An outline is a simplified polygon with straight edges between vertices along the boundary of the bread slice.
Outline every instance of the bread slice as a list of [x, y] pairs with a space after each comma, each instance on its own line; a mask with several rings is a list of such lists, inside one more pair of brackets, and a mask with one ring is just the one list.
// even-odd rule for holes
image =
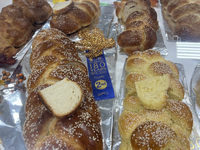
[[83, 93], [82, 89], [79, 85], [79, 84], [66, 78], [62, 80], [49, 87], [46, 88], [38, 92], [41, 100], [45, 105], [52, 113], [55, 117], [59, 118], [63, 118], [71, 116], [74, 113], [81, 103], [83, 97]]
[[63, 14], [67, 12], [74, 6], [74, 2], [71, 0], [66, 0], [68, 1], [60, 2], [56, 3], [53, 8], [53, 13], [56, 14]]
[[166, 74], [162, 76], [157, 76], [152, 78], [148, 78], [148, 79], [136, 82], [135, 83], [137, 95], [139, 98], [141, 102], [146, 109], [150, 109], [161, 110], [166, 105], [168, 97], [167, 92], [170, 86], [170, 75], [168, 74]]

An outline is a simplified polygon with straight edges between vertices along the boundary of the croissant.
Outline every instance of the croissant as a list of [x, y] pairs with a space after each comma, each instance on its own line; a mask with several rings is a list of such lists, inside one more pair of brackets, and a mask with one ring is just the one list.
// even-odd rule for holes
[[67, 9], [68, 11], [65, 10], [64, 12], [62, 11], [61, 10], [59, 14], [54, 14], [52, 17], [52, 21], [51, 19], [50, 24], [52, 28], [56, 28], [62, 31], [66, 34], [71, 34], [77, 31], [83, 27], [85, 27], [91, 24], [97, 15], [99, 11], [99, 5], [100, 5], [98, 0], [74, 0], [72, 1], [73, 5], [70, 5], [70, 9]]
[[199, 24], [200, 26], [199, 15], [200, 5], [198, 1], [197, 0], [193, 1], [189, 0], [184, 1], [178, 0], [161, 0], [162, 7], [162, 11], [163, 17], [167, 23], [170, 29], [173, 31], [174, 35], [178, 35], [183, 41], [194, 41], [192, 42], [200, 41], [200, 37]]
[[[33, 40], [32, 47], [32, 53], [36, 53], [31, 56], [30, 63], [32, 60], [32, 74], [28, 77], [27, 86], [28, 93], [29, 95], [25, 107], [26, 120], [24, 124], [23, 131], [24, 139], [27, 149], [63, 149], [61, 150], [69, 149], [92, 150], [96, 149], [101, 150], [103, 149], [103, 140], [101, 126], [101, 118], [99, 109], [93, 95], [91, 83], [88, 75], [86, 66], [82, 62], [78, 55], [78, 53], [73, 44], [65, 34], [59, 30], [54, 28], [48, 28], [50, 29], [45, 29], [38, 33]], [[80, 105], [76, 111], [67, 118], [60, 119], [55, 117], [44, 105], [39, 97], [38, 92], [43, 89], [65, 78], [67, 78], [79, 84], [83, 91], [83, 98]]]
[[157, 41], [156, 30], [157, 32], [158, 27], [157, 14], [155, 10], [151, 7], [150, 6], [150, 1], [148, 0], [122, 0], [119, 4], [116, 9], [116, 14], [119, 19], [121, 19], [123, 24], [125, 24], [125, 29], [118, 37], [117, 41], [119, 46], [123, 49], [125, 53], [129, 55], [135, 51], [143, 51], [148, 49], [153, 48]]
[[125, 86], [127, 94], [123, 102], [123, 110], [118, 120], [118, 126], [119, 132], [121, 136], [121, 141], [120, 150], [126, 149], [127, 150], [150, 149], [165, 149], [172, 150], [177, 149], [190, 150], [190, 145], [189, 138], [192, 131], [193, 125], [193, 117], [191, 112], [189, 108], [182, 100], [184, 97], [184, 90], [179, 80], [179, 72], [176, 66], [173, 62], [165, 60], [161, 55], [159, 51], [153, 50], [147, 50], [143, 52], [137, 51], [128, 57], [127, 62], [125, 67], [126, 73]]

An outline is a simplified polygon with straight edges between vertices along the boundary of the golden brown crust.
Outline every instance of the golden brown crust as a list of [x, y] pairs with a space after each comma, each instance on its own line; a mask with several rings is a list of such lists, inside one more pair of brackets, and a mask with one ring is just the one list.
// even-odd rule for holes
[[140, 73], [131, 73], [127, 75], [126, 77], [125, 84], [125, 88], [126, 86], [127, 90], [130, 90], [135, 89], [135, 82], [139, 82], [138, 81], [147, 79], [148, 78], [144, 75]]
[[75, 32], [83, 27], [90, 25], [93, 21], [95, 17], [96, 17], [99, 10], [99, 1], [97, 0], [84, 0], [78, 1], [80, 0], [74, 0], [74, 7], [73, 7], [68, 11], [65, 13], [57, 15], [53, 15], [53, 16], [50, 22], [51, 27], [56, 28], [62, 31], [66, 34], [71, 34]]
[[122, 32], [118, 37], [117, 41], [119, 45], [124, 51], [126, 54], [131, 55], [133, 52], [138, 51], [143, 51], [148, 49], [153, 48], [157, 41], [156, 31], [159, 27], [158, 26], [157, 16], [156, 11], [152, 8], [150, 7], [149, 2], [150, 1], [140, 1], [136, 0], [130, 1], [122, 1], [118, 6], [116, 9], [116, 14], [120, 20], [121, 18], [125, 24], [125, 31]]
[[199, 26], [200, 25], [199, 18], [199, 14], [200, 4], [198, 1], [182, 0], [173, 0], [165, 1], [167, 0], [162, 0], [161, 3], [162, 3], [162, 7], [163, 17], [166, 21], [167, 22], [169, 27], [175, 35], [178, 35], [181, 39], [183, 41], [199, 41], [200, 37]]
[[182, 146], [177, 135], [175, 131], [170, 128], [171, 127], [167, 125], [162, 123], [152, 121], [148, 121], [146, 122], [141, 124], [132, 132], [131, 139], [131, 143], [132, 149], [139, 149], [143, 150], [148, 149], [152, 149], [159, 150], [163, 148], [169, 147], [177, 149], [177, 150], [181, 148]]
[[4, 55], [8, 58], [13, 57], [11, 56], [15, 55], [18, 50], [18, 49], [15, 48], [24, 45], [31, 36], [31, 34], [34, 28], [32, 23], [31, 22], [23, 13], [21, 8], [14, 4], [11, 4], [3, 8], [0, 14], [0, 40], [1, 38], [0, 47], [0, 55]]
[[[63, 79], [67, 77], [70, 80], [77, 82], [81, 87], [85, 89], [85, 88], [91, 91], [92, 91], [91, 83], [87, 74], [85, 71], [85, 68], [82, 67], [81, 63], [77, 62], [73, 64], [74, 63], [66, 63], [62, 65], [59, 64], [59, 62], [55, 63], [55, 64], [42, 69], [36, 70], [34, 70], [27, 80], [27, 90], [30, 95], [30, 92], [39, 85], [46, 83], [49, 84], [54, 84], [54, 83]], [[76, 64], [78, 65], [73, 65]]]
[[36, 64], [39, 69], [40, 68], [42, 67], [38, 67], [40, 64], [40, 66], [48, 64], [49, 62], [53, 62], [54, 59], [62, 60], [64, 59], [70, 61], [77, 61], [81, 62], [81, 60], [74, 45], [70, 39], [62, 32], [57, 29], [53, 28], [51, 28], [43, 30], [34, 38], [32, 46], [32, 52], [30, 58], [30, 64], [32, 69], [34, 70], [36, 66], [35, 66]]
[[[118, 126], [119, 132], [121, 136], [121, 141], [120, 150], [130, 149], [135, 150], [142, 149], [146, 150], [147, 149], [164, 149], [189, 150], [190, 148], [189, 138], [192, 131], [193, 123], [193, 117], [189, 107], [182, 101], [184, 97], [184, 90], [179, 80], [179, 73], [178, 69], [174, 63], [170, 61], [165, 60], [161, 55], [159, 51], [153, 50], [147, 50], [143, 52], [138, 51], [129, 56], [127, 60], [125, 68], [126, 72], [125, 89], [126, 87], [126, 97], [123, 101], [123, 110], [118, 120]], [[167, 83], [167, 95], [165, 104], [159, 110], [155, 110], [150, 108], [146, 108], [146, 106], [151, 100], [151, 96], [154, 94], [159, 97], [160, 91], [158, 90], [153, 94], [149, 92], [149, 96], [144, 96], [147, 101], [143, 101], [139, 95], [138, 89], [135, 85], [137, 85], [143, 81], [153, 80], [158, 76], [167, 76], [167, 78], [163, 78], [163, 83]], [[158, 80], [155, 80], [154, 84], [147, 84], [147, 82], [143, 82], [142, 87], [145, 87], [147, 90], [146, 94], [157, 86]], [[159, 89], [165, 88], [166, 84], [162, 84]], [[162, 104], [162, 98], [159, 102], [159, 108]], [[157, 101], [153, 104], [154, 108], [158, 104]]]
[[[71, 17], [67, 14], [62, 14], [60, 15], [56, 15], [58, 16], [54, 15], [52, 17], [52, 21], [51, 19], [50, 24], [52, 28], [56, 28], [62, 31], [66, 34], [70, 34], [75, 32], [81, 28], [81, 24], [74, 18]], [[67, 20], [68, 21], [63, 21], [63, 20]]]
[[[126, 84], [125, 84], [129, 96], [136, 92], [134, 83], [138, 81], [133, 77], [137, 75], [140, 80], [149, 78], [157, 76], [162, 76], [165, 74], [169, 74], [170, 76], [170, 87], [167, 92], [170, 99], [175, 99], [181, 101], [184, 97], [184, 90], [179, 80], [179, 73], [178, 69], [174, 63], [170, 61], [166, 60], [161, 56], [159, 51], [153, 50], [147, 50], [143, 52], [135, 52], [131, 55], [128, 58], [127, 63], [125, 68], [128, 74], [127, 75]], [[132, 77], [130, 76], [135, 75]]]
[[22, 8], [23, 12], [24, 15], [29, 18], [35, 23], [42, 23], [48, 19], [50, 17], [52, 13], [52, 9], [48, 2], [44, 0], [39, 1], [29, 0], [31, 1], [25, 0], [13, 0], [13, 4], [15, 4]]
[[33, 0], [13, 0], [11, 4], [3, 8], [1, 13], [0, 14], [0, 63], [6, 63], [6, 61], [9, 65], [9, 62], [16, 53], [21, 49], [24, 44], [26, 44], [33, 34], [37, 25], [37, 23], [44, 23], [50, 16], [52, 12], [52, 9], [50, 5], [44, 0], [37, 1]]
[[[34, 89], [28, 97], [25, 105], [25, 113], [27, 118], [29, 114], [30, 115], [32, 110], [37, 107], [42, 107], [40, 106], [44, 104], [40, 101], [40, 100], [37, 94], [37, 92], [45, 88], [51, 86], [47, 84], [43, 84]], [[34, 96], [35, 95], [37, 96]]]
[[[92, 92], [91, 82], [89, 78], [86, 66], [81, 62], [77, 51], [74, 47], [73, 43], [67, 38], [65, 34], [58, 30], [53, 28], [49, 29], [43, 30], [34, 38], [32, 47], [36, 64], [33, 67], [32, 72], [27, 81], [27, 90], [29, 95], [25, 107], [26, 119], [24, 124], [23, 131], [24, 139], [27, 149], [41, 149], [45, 150], [54, 148], [59, 149], [69, 149], [92, 150], [96, 149], [101, 150], [103, 149], [103, 141], [101, 125], [101, 117], [99, 109]], [[81, 87], [83, 91], [83, 98], [78, 108], [70, 117], [59, 119], [53, 116], [51, 112], [48, 110], [39, 97], [38, 91], [39, 91], [65, 78], [77, 82]], [[61, 53], [56, 47], [58, 46], [62, 51]], [[64, 51], [68, 52], [66, 55]], [[58, 57], [62, 55], [62, 58]], [[38, 56], [35, 54], [38, 53]]]
[[[157, 144], [162, 144], [158, 146], [160, 150], [162, 146], [166, 148], [174, 148], [174, 147], [178, 148], [189, 149], [190, 145], [188, 140], [190, 136], [192, 130], [191, 129], [193, 125], [193, 119], [190, 110], [188, 106], [182, 102], [171, 100], [167, 100], [167, 106], [161, 110], [155, 110], [145, 109], [141, 104], [140, 100], [136, 97], [132, 96], [133, 97], [128, 97], [124, 99], [123, 103], [124, 109], [118, 120], [118, 126], [122, 141], [121, 140], [122, 144], [119, 149], [123, 149], [123, 147], [130, 147], [131, 144], [133, 144], [133, 147], [129, 149], [138, 149], [139, 143], [143, 142], [144, 145], [141, 147], [139, 147], [144, 149], [149, 146], [152, 146], [147, 139], [152, 140], [157, 140]], [[171, 131], [167, 134], [175, 135], [175, 142], [173, 143], [170, 138], [162, 137], [166, 131]], [[150, 137], [151, 133], [147, 134], [147, 132], [157, 133], [157, 138]], [[157, 129], [158, 130], [162, 129], [161, 131], [155, 132], [151, 130]], [[167, 138], [164, 144], [162, 138]], [[143, 124], [151, 124], [147, 126]], [[167, 128], [169, 130], [163, 130]], [[158, 133], [163, 133], [161, 135]], [[163, 129], [161, 128], [166, 127]], [[142, 141], [145, 140], [146, 142]], [[179, 146], [184, 145], [181, 147]], [[132, 140], [131, 138], [132, 135]]]
[[26, 105], [26, 109], [27, 117], [24, 125], [23, 132], [24, 138], [27, 149], [40, 148], [45, 149], [51, 146], [59, 148], [86, 149], [92, 150], [93, 149], [103, 149], [101, 129], [100, 128], [100, 113], [97, 105], [95, 101], [92, 93], [88, 91], [84, 91], [84, 97], [79, 109], [75, 113], [72, 117], [65, 119], [58, 119], [54, 117], [42, 103], [38, 96], [38, 91], [48, 86], [49, 85], [41, 85], [30, 94], [27, 100]]
[[187, 105], [183, 102], [176, 101], [170, 100], [169, 100], [167, 105], [167, 109], [169, 113], [171, 116], [172, 120], [174, 123], [175, 124], [179, 125], [185, 132], [188, 137], [190, 136], [192, 130], [193, 124], [193, 117], [191, 112]]

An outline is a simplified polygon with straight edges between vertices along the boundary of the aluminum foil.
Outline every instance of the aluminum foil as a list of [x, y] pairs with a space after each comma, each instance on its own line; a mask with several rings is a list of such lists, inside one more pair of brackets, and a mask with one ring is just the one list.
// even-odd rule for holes
[[[9, 88], [5, 89], [2, 85], [0, 88], [0, 138], [3, 143], [3, 147], [7, 150], [26, 150], [22, 134], [23, 126], [25, 119], [25, 115], [24, 108], [26, 100], [28, 96], [25, 90], [26, 81], [20, 84], [18, 88], [13, 84], [9, 84]], [[113, 114], [113, 106], [116, 99], [105, 99], [107, 100], [97, 101], [100, 110], [102, 119], [102, 128], [104, 143], [104, 150], [111, 150], [112, 140]], [[114, 12], [114, 6], [113, 4], [105, 6], [100, 6], [101, 10], [101, 14], [96, 25], [102, 30], [106, 38], [112, 37], [116, 40], [116, 35], [117, 30], [115, 25], [116, 24], [112, 23]], [[31, 73], [30, 65], [29, 60], [31, 52], [31, 48], [32, 40], [36, 35], [36, 33], [28, 44], [23, 49], [24, 53], [23, 57], [19, 61], [19, 65], [12, 67], [12, 76], [14, 76], [19, 72], [23, 73], [25, 77], [28, 77]], [[113, 87], [115, 90], [115, 79], [116, 51], [116, 47], [104, 50], [104, 52], [111, 80], [112, 80]], [[79, 51], [79, 55], [85, 65], [87, 66], [86, 57]], [[79, 40], [77, 34], [74, 34], [69, 37], [73, 41]], [[49, 20], [37, 33], [43, 29], [50, 28]], [[7, 67], [3, 68], [7, 71], [9, 70]]]
[[190, 85], [190, 94], [195, 110], [200, 121], [200, 64], [199, 62], [196, 66], [194, 71], [192, 77]]
[[[184, 101], [189, 107], [192, 113], [193, 117], [193, 130], [190, 137], [190, 149], [193, 150], [199, 150], [200, 148], [200, 123], [195, 112], [195, 110], [192, 99], [189, 96], [187, 83], [186, 79], [183, 65], [177, 63], [176, 66], [178, 67], [179, 73], [179, 79], [184, 88], [185, 92], [183, 103]], [[125, 85], [125, 78], [126, 76], [125, 71], [125, 67], [126, 63], [125, 63], [122, 76], [120, 87], [119, 95], [114, 106], [114, 113], [113, 132], [113, 144], [112, 149], [114, 150], [118, 150], [120, 146], [121, 142], [121, 139], [118, 128], [118, 121], [119, 117], [123, 110], [123, 100], [125, 97], [126, 92]], [[200, 73], [200, 69], [199, 67], [199, 71]]]

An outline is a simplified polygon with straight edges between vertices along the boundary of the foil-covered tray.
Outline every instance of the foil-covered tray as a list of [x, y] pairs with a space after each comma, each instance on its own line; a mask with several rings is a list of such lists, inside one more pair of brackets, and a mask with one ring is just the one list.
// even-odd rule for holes
[[190, 84], [190, 96], [192, 100], [195, 110], [200, 121], [200, 63], [198, 63], [195, 68], [194, 70]]
[[[178, 68], [180, 77], [179, 78], [180, 81], [184, 88], [185, 92], [184, 98], [183, 101], [184, 102], [188, 105], [192, 113], [193, 117], [193, 130], [190, 137], [190, 149], [193, 150], [199, 150], [200, 148], [200, 123], [195, 112], [194, 106], [192, 101], [189, 95], [186, 78], [185, 75], [184, 68], [182, 64], [176, 63], [176, 65]], [[118, 120], [123, 110], [123, 101], [125, 97], [126, 92], [125, 85], [125, 80], [126, 76], [125, 69], [126, 61], [125, 63], [121, 80], [119, 95], [114, 106], [114, 113], [113, 132], [113, 142], [112, 149], [114, 150], [118, 150], [120, 146], [121, 142], [121, 139], [120, 134], [118, 128]]]
[[[3, 144], [4, 149], [9, 150], [26, 150], [22, 133], [23, 129], [23, 125], [25, 120], [25, 112], [24, 108], [28, 95], [26, 92], [26, 80], [24, 83], [20, 83], [17, 87], [14, 83], [8, 85], [8, 88], [4, 88], [4, 86], [0, 86], [0, 138]], [[112, 140], [113, 114], [113, 106], [115, 101], [115, 97], [111, 99], [108, 99], [97, 101], [101, 114], [102, 120], [102, 129], [104, 144], [104, 150], [111, 150]], [[100, 6], [101, 10], [101, 16], [99, 17], [97, 26], [102, 30], [106, 38], [113, 37], [116, 41], [116, 31], [117, 31], [116, 27], [112, 22], [113, 19], [114, 5]], [[29, 61], [31, 52], [32, 51], [31, 47], [32, 41], [35, 36], [35, 34], [26, 48], [26, 51], [23, 57], [20, 61], [18, 65], [13, 68], [12, 75], [13, 76], [20, 72], [24, 74], [24, 76], [28, 78], [31, 73], [30, 65]], [[115, 85], [116, 51], [116, 47], [115, 47], [104, 50], [104, 53], [112, 84], [115, 90]], [[79, 55], [83, 62], [87, 67], [87, 60], [85, 55], [80, 52], [79, 51]], [[37, 33], [38, 33], [43, 29], [50, 28], [49, 20]], [[70, 40], [74, 41], [78, 40], [77, 34], [75, 34], [70, 36]], [[7, 72], [9, 68], [5, 68]]]

